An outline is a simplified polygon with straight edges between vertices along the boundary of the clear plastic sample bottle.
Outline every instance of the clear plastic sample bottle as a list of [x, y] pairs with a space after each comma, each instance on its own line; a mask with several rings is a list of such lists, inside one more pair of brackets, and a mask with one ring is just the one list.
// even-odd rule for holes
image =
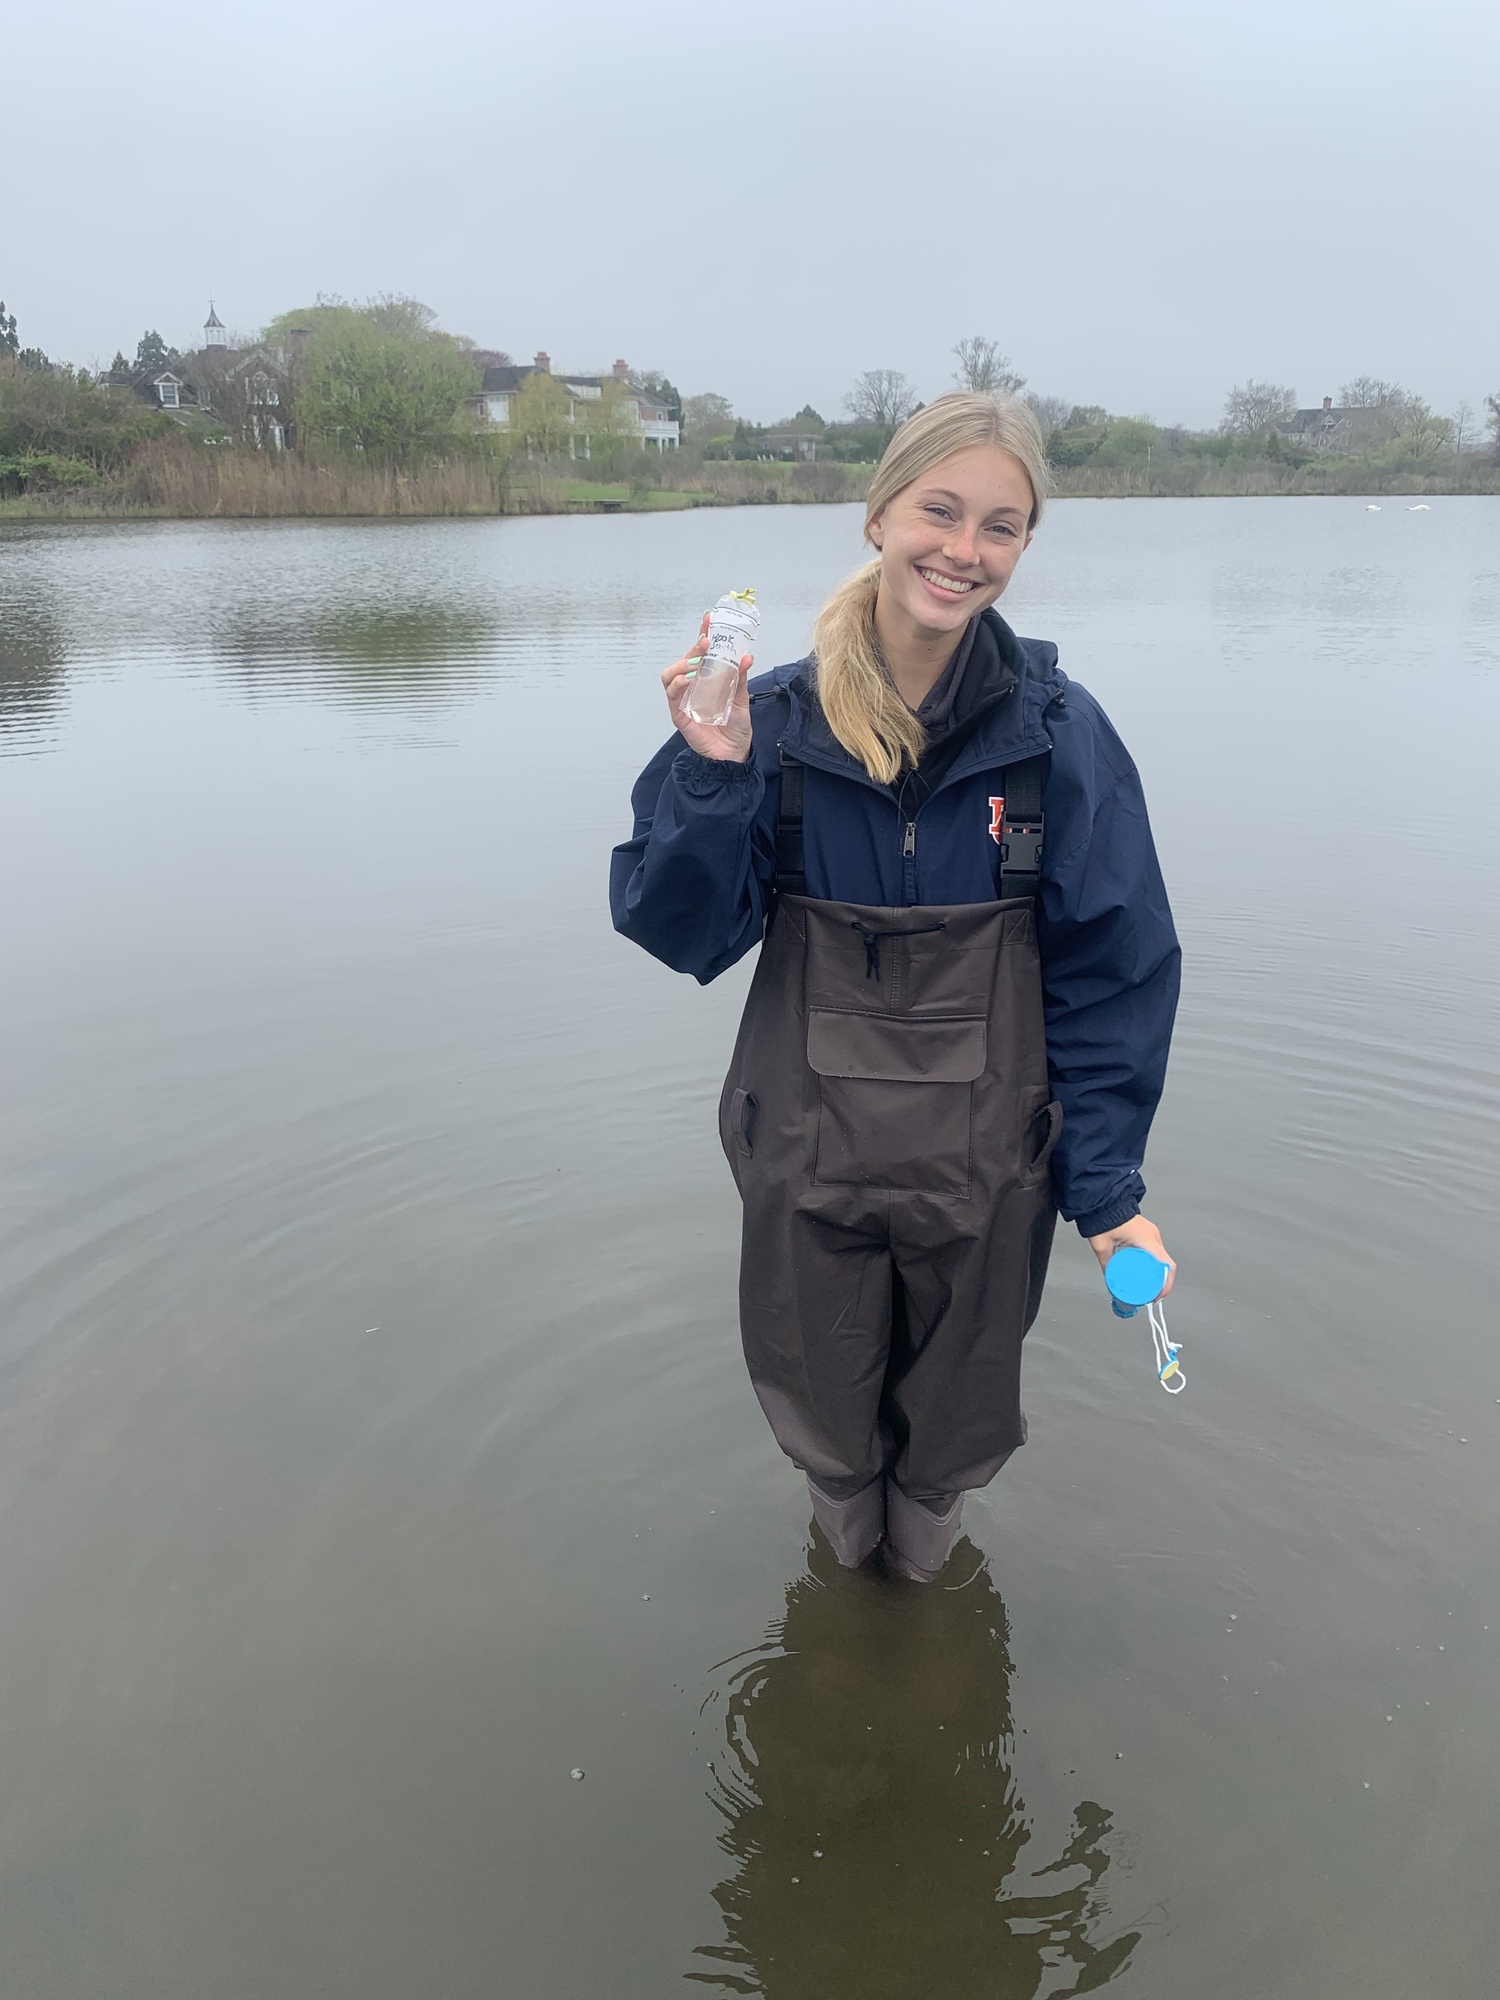
[[760, 616], [752, 588], [723, 595], [711, 610], [706, 650], [682, 705], [687, 715], [695, 722], [720, 728], [729, 720], [737, 690], [739, 661], [744, 654], [753, 653]]

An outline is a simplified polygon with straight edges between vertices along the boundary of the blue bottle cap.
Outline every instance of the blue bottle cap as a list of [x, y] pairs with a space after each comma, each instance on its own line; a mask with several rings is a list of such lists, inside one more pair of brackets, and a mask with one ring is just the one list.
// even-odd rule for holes
[[1106, 1284], [1114, 1300], [1132, 1311], [1155, 1301], [1161, 1296], [1170, 1268], [1150, 1253], [1136, 1246], [1125, 1246], [1116, 1251], [1106, 1263], [1104, 1274]]

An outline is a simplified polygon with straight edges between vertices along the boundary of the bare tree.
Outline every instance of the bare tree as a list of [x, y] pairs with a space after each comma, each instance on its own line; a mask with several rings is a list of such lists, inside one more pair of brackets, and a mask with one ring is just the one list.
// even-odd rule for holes
[[1339, 388], [1339, 402], [1342, 408], [1383, 409], [1407, 401], [1406, 394], [1397, 384], [1378, 378], [1361, 376]]
[[997, 341], [981, 335], [959, 340], [952, 351], [960, 364], [954, 378], [960, 388], [971, 392], [1017, 394], [1024, 385], [1026, 379], [1015, 372], [1008, 357], [1001, 353]]
[[1453, 429], [1452, 421], [1435, 414], [1425, 400], [1418, 395], [1405, 398], [1399, 414], [1399, 429], [1394, 433], [1414, 456], [1427, 456], [1451, 444]]
[[1455, 455], [1464, 456], [1473, 450], [1477, 441], [1476, 413], [1467, 399], [1461, 399], [1454, 412], [1451, 420], [1453, 428], [1453, 448]]
[[876, 369], [862, 373], [844, 399], [844, 407], [854, 421], [893, 429], [911, 415], [919, 404], [915, 390], [903, 372], [887, 369]]
[[1500, 393], [1487, 396], [1486, 405], [1489, 412], [1488, 424], [1493, 440], [1493, 456], [1500, 462]]
[[1036, 418], [1044, 437], [1065, 427], [1074, 407], [1070, 399], [1040, 395], [1029, 390], [1023, 399]]
[[1290, 421], [1297, 407], [1295, 389], [1251, 379], [1242, 385], [1235, 385], [1226, 399], [1221, 429], [1229, 435], [1251, 438], [1279, 429]]
[[1431, 412], [1424, 400], [1390, 381], [1362, 376], [1341, 387], [1340, 396], [1343, 407], [1364, 412], [1358, 432], [1368, 444], [1388, 443], [1398, 438], [1423, 437], [1431, 421]]

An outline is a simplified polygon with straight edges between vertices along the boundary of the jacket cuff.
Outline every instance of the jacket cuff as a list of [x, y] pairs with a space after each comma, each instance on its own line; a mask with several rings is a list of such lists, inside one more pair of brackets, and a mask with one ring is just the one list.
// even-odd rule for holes
[[692, 793], [701, 796], [718, 787], [747, 783], [757, 772], [753, 755], [742, 762], [729, 759], [712, 759], [685, 746], [674, 759], [673, 772], [679, 783]]
[[1104, 1207], [1074, 1219], [1081, 1236], [1087, 1239], [1116, 1229], [1140, 1213], [1140, 1202], [1133, 1196], [1125, 1196]]

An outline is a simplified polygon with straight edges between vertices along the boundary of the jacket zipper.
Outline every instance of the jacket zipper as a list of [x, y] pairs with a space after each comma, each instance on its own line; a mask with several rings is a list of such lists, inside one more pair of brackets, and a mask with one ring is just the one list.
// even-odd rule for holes
[[915, 856], [916, 832], [916, 821], [913, 819], [906, 822], [902, 851], [903, 857], [911, 857]]

